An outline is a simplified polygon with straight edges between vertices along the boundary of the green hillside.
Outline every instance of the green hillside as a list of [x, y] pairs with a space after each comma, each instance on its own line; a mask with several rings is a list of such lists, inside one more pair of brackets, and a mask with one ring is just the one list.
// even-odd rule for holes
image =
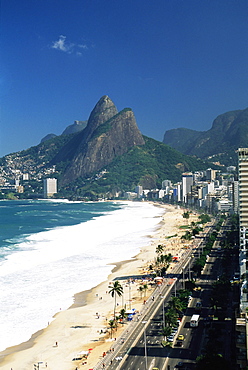
[[93, 197], [98, 194], [103, 196], [107, 194], [114, 197], [116, 192], [133, 191], [137, 185], [142, 185], [144, 189], [148, 189], [161, 188], [162, 181], [166, 179], [176, 182], [181, 180], [182, 172], [202, 170], [209, 168], [210, 164], [194, 157], [186, 156], [166, 145], [153, 139], [143, 136], [145, 140], [145, 145], [141, 146], [136, 146], [131, 149], [125, 154], [116, 158], [113, 162], [104, 169], [105, 171], [93, 175], [89, 178], [81, 178], [67, 186], [61, 189], [61, 195], [85, 197], [86, 196]]
[[211, 129], [202, 132], [183, 128], [174, 129], [166, 131], [164, 137], [163, 142], [181, 152], [188, 155], [194, 155], [200, 158], [215, 162], [219, 162], [225, 165], [233, 165], [237, 166], [237, 157], [236, 152], [239, 147], [248, 147], [248, 108], [247, 109], [227, 112], [218, 116], [213, 122]]

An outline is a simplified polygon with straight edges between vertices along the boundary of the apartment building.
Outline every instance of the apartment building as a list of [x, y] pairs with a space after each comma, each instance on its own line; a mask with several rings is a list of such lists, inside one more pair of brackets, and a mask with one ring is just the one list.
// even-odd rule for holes
[[44, 198], [48, 198], [53, 196], [56, 192], [57, 194], [57, 179], [55, 178], [47, 178], [45, 179], [44, 180]]
[[239, 255], [240, 265], [240, 274], [243, 279], [243, 283], [241, 289], [241, 294], [240, 305], [241, 311], [244, 311], [248, 305], [247, 298], [247, 274], [246, 270], [247, 258], [248, 236], [248, 148], [238, 148], [239, 170], [239, 211], [240, 243], [240, 251]]

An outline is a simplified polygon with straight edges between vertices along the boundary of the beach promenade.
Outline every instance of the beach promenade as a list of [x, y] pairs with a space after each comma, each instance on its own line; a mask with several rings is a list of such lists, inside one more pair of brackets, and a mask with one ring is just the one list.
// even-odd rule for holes
[[[109, 293], [109, 286], [112, 282], [118, 280], [123, 286], [123, 295], [117, 298], [116, 313], [123, 307], [127, 309], [134, 308], [140, 313], [144, 307], [144, 303], [154, 291], [154, 287], [148, 284], [149, 289], [141, 295], [139, 288], [149, 271], [149, 265], [153, 262], [156, 255], [156, 247], [160, 244], [165, 246], [164, 253], [179, 257], [185, 252], [185, 245], [180, 238], [184, 231], [179, 229], [180, 225], [185, 225], [185, 220], [182, 216], [184, 210], [170, 205], [157, 205], [164, 208], [164, 213], [158, 225], [158, 229], [150, 243], [142, 248], [139, 254], [129, 261], [124, 261], [115, 265], [108, 279], [92, 289], [75, 295], [75, 303], [68, 309], [57, 313], [53, 321], [44, 329], [34, 335], [29, 341], [8, 349], [0, 353], [0, 368], [4, 370], [24, 370], [43, 369], [58, 370], [93, 369], [102, 358], [103, 354], [109, 351], [125, 329], [127, 325], [120, 325], [111, 338], [108, 323], [113, 317], [114, 300]], [[88, 355], [86, 359], [74, 360], [82, 350]], [[198, 219], [198, 215], [191, 215], [189, 223]], [[173, 262], [167, 271], [170, 272], [173, 267]]]

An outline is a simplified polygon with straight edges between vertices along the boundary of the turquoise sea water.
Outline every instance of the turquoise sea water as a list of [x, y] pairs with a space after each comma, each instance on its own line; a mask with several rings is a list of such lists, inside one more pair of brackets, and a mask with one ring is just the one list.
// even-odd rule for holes
[[67, 309], [73, 302], [74, 294], [91, 288], [106, 280], [116, 262], [127, 260], [137, 255], [141, 247], [149, 244], [152, 240], [146, 235], [152, 235], [161, 219], [164, 210], [149, 203], [119, 202], [76, 203], [60, 201], [0, 201], [0, 334], [0, 350], [28, 340], [32, 334], [46, 326], [60, 309]]
[[74, 225], [91, 220], [107, 213], [121, 208], [120, 204], [107, 202], [85, 203], [81, 202], [51, 201], [40, 200], [40, 201], [25, 200], [23, 201], [0, 201], [0, 260], [12, 253], [20, 248], [20, 243], [25, 240], [27, 236], [58, 227]]

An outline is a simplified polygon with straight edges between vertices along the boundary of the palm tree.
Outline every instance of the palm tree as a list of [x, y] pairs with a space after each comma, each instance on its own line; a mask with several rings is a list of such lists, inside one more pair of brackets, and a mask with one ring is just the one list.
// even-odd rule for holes
[[145, 292], [145, 298], [146, 296], [146, 292], [148, 288], [148, 284], [145, 283], [143, 286], [143, 288]]
[[166, 341], [166, 337], [170, 336], [172, 330], [171, 327], [167, 326], [166, 326], [162, 328], [161, 334], [163, 335], [164, 339], [164, 341]]
[[123, 292], [123, 288], [119, 281], [116, 281], [112, 284], [114, 285], [109, 285], [109, 295], [110, 293], [113, 298], [114, 296], [114, 319], [115, 321], [115, 317], [116, 301], [117, 295], [120, 296], [122, 296]]
[[120, 310], [120, 318], [122, 319], [122, 323], [124, 326], [124, 320], [127, 316], [126, 310], [124, 308]]
[[[190, 215], [189, 211], [185, 211], [182, 215], [184, 219], [188, 220], [190, 216]], [[188, 222], [187, 221], [187, 223], [188, 223]]]
[[164, 256], [164, 262], [166, 265], [166, 271], [168, 268], [170, 263], [172, 262], [173, 258], [170, 252], [169, 254]]
[[141, 284], [138, 289], [140, 293], [142, 299], [142, 295], [144, 288]]
[[163, 252], [164, 248], [164, 246], [162, 245], [158, 245], [156, 248], [156, 252], [157, 254], [161, 254]]
[[177, 316], [178, 316], [174, 310], [170, 309], [165, 313], [165, 322], [166, 326], [172, 327], [176, 325], [177, 321]]
[[111, 332], [111, 338], [112, 340], [112, 335], [114, 328], [116, 328], [117, 325], [116, 320], [109, 320], [109, 324], [108, 322]]
[[181, 301], [178, 297], [172, 297], [168, 304], [172, 310], [179, 311], [180, 313], [183, 309], [183, 305]]

